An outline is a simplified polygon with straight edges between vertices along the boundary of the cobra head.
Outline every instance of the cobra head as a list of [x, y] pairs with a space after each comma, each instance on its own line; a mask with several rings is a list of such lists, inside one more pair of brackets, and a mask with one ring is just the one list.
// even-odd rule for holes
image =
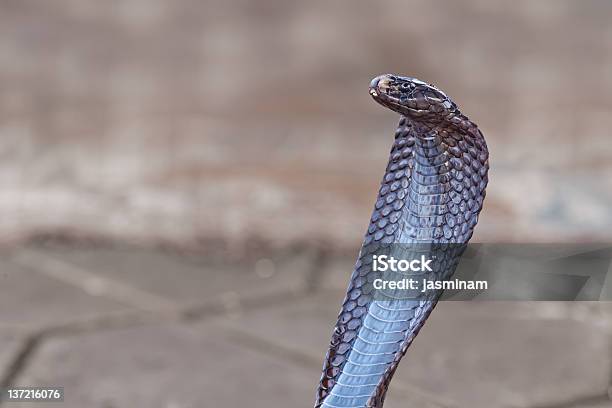
[[414, 78], [387, 74], [376, 77], [371, 81], [369, 89], [370, 95], [379, 103], [384, 106], [405, 116], [420, 122], [440, 122], [441, 118], [450, 118], [458, 112], [457, 107], [444, 93], [432, 85], [426, 83]]

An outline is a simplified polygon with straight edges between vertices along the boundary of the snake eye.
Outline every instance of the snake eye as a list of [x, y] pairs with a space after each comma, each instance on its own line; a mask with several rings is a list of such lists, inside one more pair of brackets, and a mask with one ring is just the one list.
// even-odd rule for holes
[[402, 83], [401, 86], [401, 88], [406, 89], [408, 89], [410, 86], [410, 84], [406, 83]]

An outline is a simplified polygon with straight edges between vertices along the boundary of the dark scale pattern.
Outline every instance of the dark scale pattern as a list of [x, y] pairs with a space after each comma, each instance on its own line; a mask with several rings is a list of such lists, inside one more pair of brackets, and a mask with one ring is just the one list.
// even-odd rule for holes
[[334, 328], [324, 367], [317, 398], [317, 407], [321, 405], [322, 401], [333, 387], [353, 343], [357, 337], [357, 330], [361, 327], [363, 311], [372, 300], [372, 295], [366, 291], [372, 287], [366, 285], [367, 277], [372, 269], [372, 254], [376, 253], [383, 245], [395, 242], [398, 230], [401, 224], [402, 212], [409, 192], [411, 169], [414, 165], [414, 158], [413, 151], [415, 143], [415, 138], [411, 133], [411, 123], [402, 118], [395, 134], [395, 140], [390, 153], [390, 159], [385, 172], [364, 241], [364, 244], [353, 271], [346, 296], [335, 328]]
[[482, 133], [468, 118], [460, 113], [455, 104], [436, 88], [416, 80], [388, 75], [377, 78], [371, 83], [371, 93], [378, 102], [402, 114], [371, 218], [332, 337], [324, 365], [315, 407], [382, 407], [387, 388], [400, 360], [435, 306], [441, 292], [427, 292], [426, 297], [408, 300], [384, 301], [373, 295], [372, 255], [397, 248], [393, 244], [428, 244], [436, 254], [433, 267], [438, 279], [447, 279], [452, 276], [461, 254], [472, 234], [482, 207], [487, 183], [488, 153]]

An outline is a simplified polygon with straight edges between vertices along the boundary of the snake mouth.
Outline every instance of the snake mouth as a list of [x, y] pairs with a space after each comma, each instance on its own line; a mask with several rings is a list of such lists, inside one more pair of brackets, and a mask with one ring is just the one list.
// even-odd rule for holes
[[370, 95], [375, 98], [383, 98], [389, 90], [390, 88], [391, 79], [389, 75], [382, 75], [377, 77], [376, 77], [370, 82], [369, 91]]

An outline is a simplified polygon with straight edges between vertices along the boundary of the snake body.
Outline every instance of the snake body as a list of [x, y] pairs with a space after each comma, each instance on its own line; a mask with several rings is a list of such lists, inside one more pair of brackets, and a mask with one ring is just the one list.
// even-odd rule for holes
[[434, 291], [420, 297], [393, 301], [377, 299], [372, 292], [372, 254], [382, 246], [398, 243], [440, 245], [448, 249], [437, 263], [439, 279], [447, 279], [452, 275], [464, 246], [471, 237], [483, 204], [488, 177], [488, 151], [484, 137], [476, 125], [460, 112], [455, 103], [437, 88], [414, 78], [383, 75], [371, 80], [370, 93], [377, 102], [401, 115], [388, 163], [370, 221], [330, 343], [316, 397], [315, 407], [382, 407], [388, 386], [400, 360], [435, 306], [442, 291]]

